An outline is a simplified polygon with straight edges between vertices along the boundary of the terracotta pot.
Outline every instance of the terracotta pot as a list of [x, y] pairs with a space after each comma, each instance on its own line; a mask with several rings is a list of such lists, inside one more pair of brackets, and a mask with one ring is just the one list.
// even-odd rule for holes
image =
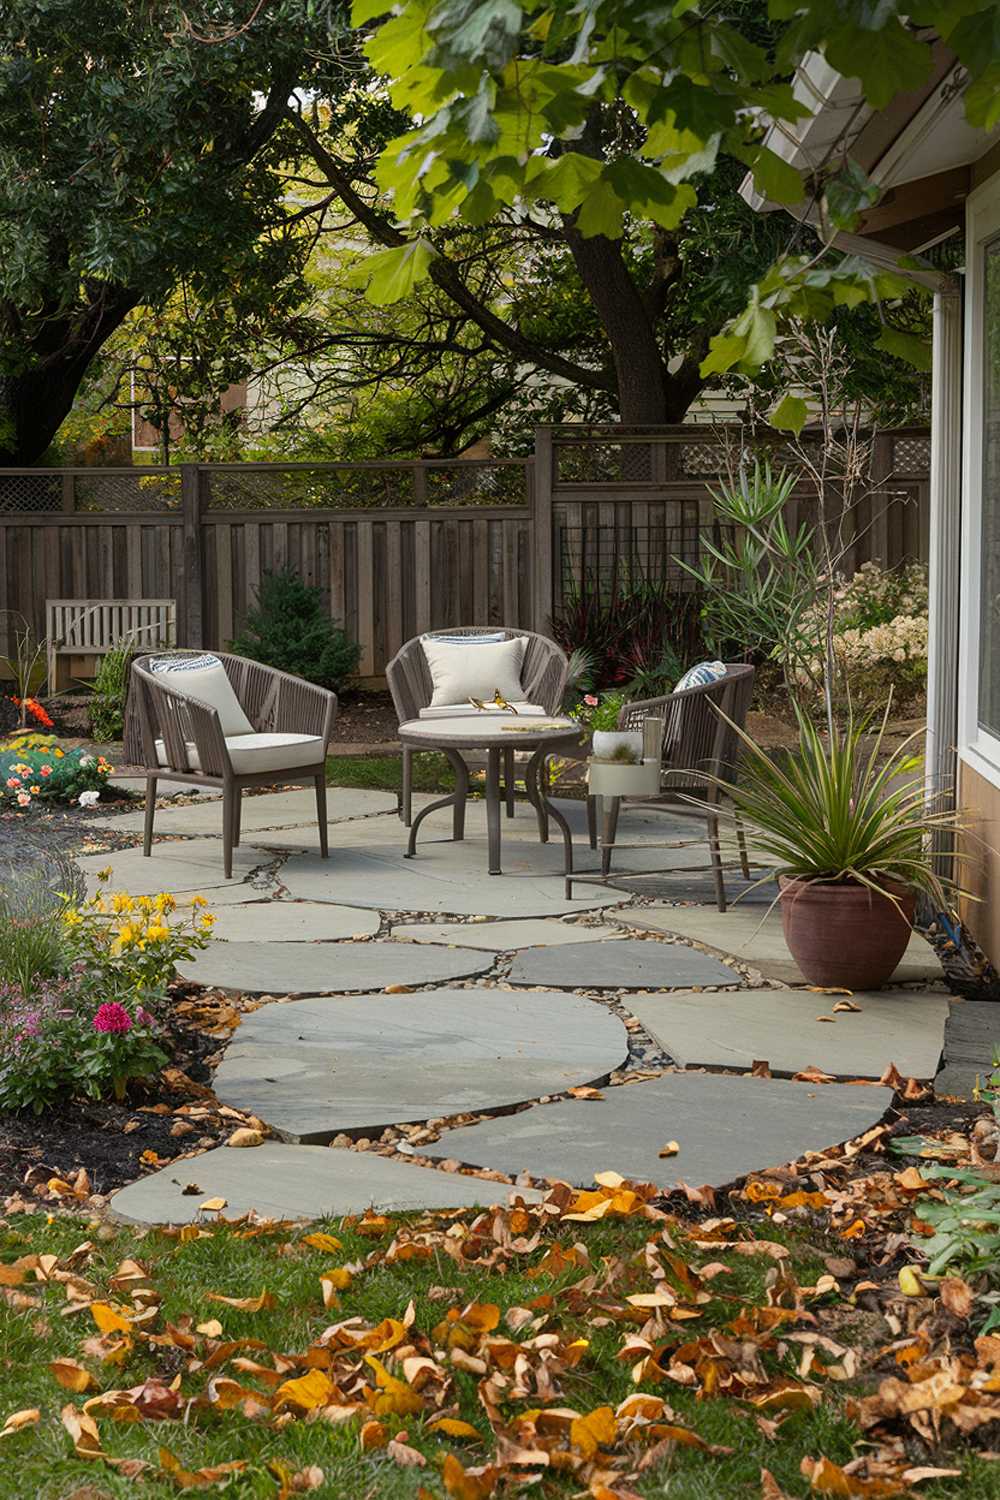
[[779, 877], [784, 936], [791, 953], [807, 982], [822, 986], [840, 986], [857, 991], [879, 989], [888, 981], [903, 955], [911, 935], [915, 904], [914, 890], [892, 882], [882, 882], [900, 905], [856, 882], [810, 882]]

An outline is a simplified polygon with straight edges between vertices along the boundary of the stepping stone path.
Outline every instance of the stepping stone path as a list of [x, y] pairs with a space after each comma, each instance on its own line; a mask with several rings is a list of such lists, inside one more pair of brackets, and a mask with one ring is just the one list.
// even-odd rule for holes
[[[326, 1141], [342, 1131], [377, 1135], [387, 1125], [507, 1106], [602, 1079], [624, 1062], [628, 1048], [627, 1032], [618, 1017], [600, 1004], [565, 994], [530, 994], [467, 989], [351, 999], [326, 998], [263, 1006], [245, 1019], [229, 1045], [214, 1080], [218, 1099], [240, 1111], [256, 1114], [288, 1140]], [[419, 950], [399, 949], [400, 955], [413, 959]]]
[[213, 939], [227, 942], [282, 943], [338, 940], [372, 935], [379, 930], [380, 916], [369, 910], [318, 902], [283, 902], [255, 901], [227, 907], [218, 915], [213, 930]]
[[[691, 871], [681, 870], [662, 875], [630, 877], [626, 870], [613, 869], [607, 878], [609, 883], [631, 895], [637, 895], [673, 902], [689, 902], [715, 906], [716, 897], [714, 880], [710, 871]], [[768, 907], [777, 895], [777, 885], [769, 880], [759, 886], [755, 883], [766, 873], [763, 867], [752, 868], [752, 878], [748, 882], [737, 868], [724, 868], [724, 885], [729, 905], [739, 898], [740, 906]]]
[[[673, 1073], [656, 1079], [606, 1089], [601, 1101], [563, 1101], [444, 1133], [438, 1142], [421, 1148], [424, 1154], [515, 1175], [522, 1172], [590, 1187], [596, 1172], [613, 1170], [624, 1176], [670, 1188], [680, 1183], [722, 1185], [754, 1170], [782, 1164], [809, 1150], [822, 1150], [855, 1136], [877, 1122], [891, 1103], [892, 1091], [884, 1088], [861, 1089], [838, 1084], [815, 1086], [770, 1080]], [[661, 1159], [659, 1152], [674, 1139], [680, 1148], [676, 1156]]]
[[[860, 1010], [832, 1015], [836, 997], [777, 987], [750, 991], [723, 958], [748, 961], [781, 980], [797, 979], [775, 918], [753, 936], [774, 885], [750, 894], [751, 907], [718, 914], [710, 873], [696, 869], [631, 881], [623, 872], [564, 898], [561, 839], [541, 846], [533, 813], [524, 807], [504, 827], [504, 876], [487, 875], [484, 807], [470, 803], [465, 843], [452, 842], [449, 814], [433, 814], [415, 860], [404, 859], [405, 837], [392, 794], [330, 790], [330, 859], [319, 860], [311, 791], [294, 790], [244, 799], [244, 843], [235, 853], [234, 879], [223, 876], [220, 809], [212, 800], [162, 811], [152, 859], [138, 848], [80, 859], [91, 889], [175, 893], [182, 914], [199, 893], [218, 914], [215, 942], [181, 967], [186, 977], [247, 993], [287, 996], [247, 1013], [224, 1053], [214, 1081], [219, 1101], [262, 1118], [280, 1139], [249, 1150], [219, 1149], [169, 1165], [114, 1195], [113, 1211], [136, 1222], [212, 1222], [199, 1205], [211, 1196], [227, 1199], [226, 1213], [302, 1217], [358, 1212], [369, 1206], [408, 1209], [507, 1202], [510, 1188], [394, 1159], [289, 1142], [325, 1142], [341, 1132], [376, 1138], [387, 1126], [528, 1106], [519, 1112], [446, 1133], [430, 1151], [437, 1157], [588, 1185], [602, 1168], [672, 1187], [678, 1180], [718, 1185], [856, 1135], [879, 1119], [890, 1099], [883, 1087], [827, 1086], [745, 1077], [755, 1059], [767, 1059], [777, 1075], [815, 1065], [838, 1076], [877, 1078], [891, 1061], [906, 1075], [934, 1075], [949, 1005], [944, 992], [891, 991], [854, 997]], [[676, 1071], [626, 1086], [605, 1083], [630, 1056], [623, 1007], [679, 1066], [722, 1067], [726, 1075]], [[971, 1006], [957, 1006], [945, 1078], [981, 1057], [981, 1030]], [[630, 849], [620, 862], [636, 871], [663, 863], [704, 864], [703, 844], [678, 849]], [[626, 843], [690, 836], [690, 824], [646, 814], [629, 816]], [[568, 803], [578, 870], [593, 871], [582, 803]], [[601, 1101], [532, 1102], [595, 1082], [604, 1092]], [[626, 935], [627, 927], [690, 938], [714, 950]], [[501, 953], [513, 952], [508, 985], [482, 979]], [[925, 949], [909, 952], [898, 975], [933, 972]], [[632, 890], [691, 904], [655, 908], [630, 905]], [[625, 991], [621, 1005], [568, 992]], [[592, 927], [558, 919], [590, 911], [603, 914]], [[725, 874], [730, 899], [747, 885], [737, 870]], [[664, 1143], [679, 1141], [677, 1157], [659, 1158]], [[142, 816], [126, 813], [122, 828], [139, 828]], [[112, 879], [101, 887], [96, 873], [111, 864]], [[391, 939], [377, 937], [384, 913]]]
[[640, 939], [627, 939], [597, 947], [581, 943], [549, 949], [536, 948], [518, 954], [511, 963], [509, 982], [519, 985], [557, 985], [564, 988], [613, 989], [687, 988], [693, 985], [735, 985], [743, 982], [740, 974], [709, 955], [683, 945]]
[[[268, 851], [259, 851], [244, 845], [233, 851], [233, 880], [227, 881], [224, 873], [221, 839], [193, 839], [182, 843], [155, 843], [152, 855], [145, 859], [140, 848], [123, 850], [110, 854], [89, 855], [78, 858], [76, 862], [87, 878], [88, 891], [92, 894], [99, 891], [126, 891], [134, 896], [171, 892], [207, 892], [218, 887], [232, 889], [258, 868], [273, 862], [274, 856]], [[111, 878], [104, 884], [97, 879], [97, 873], [109, 867], [112, 871]], [[248, 899], [245, 886], [242, 900]]]
[[210, 986], [248, 994], [309, 995], [382, 990], [391, 985], [418, 985], [455, 980], [486, 972], [493, 964], [497, 955], [426, 946], [413, 949], [387, 943], [353, 942], [324, 943], [263, 941], [215, 943], [178, 966], [183, 977]]
[[[209, 1226], [221, 1217], [233, 1218], [253, 1210], [264, 1216], [276, 1218], [320, 1218], [362, 1213], [368, 1208], [403, 1211], [433, 1206], [443, 1208], [506, 1204], [513, 1194], [534, 1202], [540, 1195], [527, 1189], [513, 1189], [507, 1184], [442, 1172], [393, 1159], [313, 1146], [293, 1146], [270, 1142], [248, 1151], [219, 1147], [197, 1157], [176, 1162], [114, 1193], [109, 1203], [113, 1215], [128, 1222], [178, 1225], [197, 1221]], [[224, 1198], [227, 1206], [219, 1212], [203, 1212], [199, 1205], [211, 1198]], [[192, 1183], [198, 1187], [198, 1193], [184, 1192]]]
[[425, 844], [415, 860], [403, 859], [402, 842], [397, 847], [364, 847], [359, 833], [356, 847], [332, 849], [329, 861], [310, 854], [290, 855], [281, 868], [279, 880], [291, 898], [322, 899], [383, 910], [505, 917], [550, 916], [619, 904], [628, 898], [621, 892], [594, 885], [577, 888], [582, 894], [566, 900], [562, 875], [520, 873], [516, 867], [514, 847], [505, 844], [505, 869], [502, 877], [492, 877], [487, 874], [485, 851], [477, 842]]
[[[892, 1062], [904, 1077], [932, 1078], [937, 1071], [948, 1008], [947, 996], [901, 990], [854, 994], [850, 1000], [859, 1010], [834, 1013], [832, 1008], [842, 996], [798, 990], [759, 989], [711, 994], [640, 995], [629, 999], [630, 1009], [652, 1035], [681, 1066], [750, 1069], [754, 1060], [768, 1060], [772, 1072], [792, 1074], [813, 1065], [838, 1077], [878, 1078]], [[832, 1016], [832, 1021], [817, 1022], [820, 1015]]]
[[1000, 1002], [954, 1000], [949, 1001], [950, 1013], [945, 1030], [943, 1068], [934, 1081], [938, 1095], [949, 1094], [971, 1099], [978, 1082], [985, 1083], [993, 1070], [993, 1056], [1000, 1037]]
[[[298, 788], [271, 794], [243, 797], [241, 807], [241, 830], [244, 837], [250, 831], [316, 823], [315, 792], [311, 789]], [[221, 808], [208, 799], [202, 802], [156, 810], [155, 834], [221, 834]], [[327, 808], [329, 822], [395, 811], [398, 801], [394, 793], [368, 789], [328, 788]], [[114, 816], [105, 820], [103, 826], [120, 831], [142, 832], [145, 812], [135, 811]]]
[[558, 920], [529, 918], [521, 920], [433, 924], [406, 924], [392, 927], [391, 939], [424, 943], [454, 944], [458, 946], [506, 951], [529, 947], [589, 943], [620, 939], [621, 935], [617, 929], [607, 926], [588, 927]]
[[[616, 919], [633, 926], [691, 939], [710, 947], [716, 952], [752, 966], [774, 982], [802, 985], [805, 981], [784, 940], [781, 913], [777, 908], [767, 915], [758, 909], [745, 909], [742, 904], [722, 914], [715, 909], [691, 906], [634, 909]], [[942, 970], [933, 950], [923, 937], [914, 932], [904, 956], [891, 979], [892, 984], [931, 982], [942, 978]]]

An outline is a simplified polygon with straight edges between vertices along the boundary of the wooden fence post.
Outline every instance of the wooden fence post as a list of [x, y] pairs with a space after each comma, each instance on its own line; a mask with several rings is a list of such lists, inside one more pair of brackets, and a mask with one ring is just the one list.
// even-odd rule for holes
[[181, 621], [182, 645], [199, 650], [203, 645], [203, 567], [201, 525], [201, 495], [199, 467], [195, 464], [181, 464], [182, 544], [183, 609]]
[[547, 634], [553, 610], [553, 515], [552, 495], [554, 476], [554, 454], [551, 428], [538, 427], [535, 431], [533, 482], [529, 491], [533, 512], [531, 531], [533, 535], [532, 560], [532, 611], [531, 630]]
[[62, 476], [62, 513], [71, 513], [75, 511], [75, 478], [72, 470], [66, 470]]

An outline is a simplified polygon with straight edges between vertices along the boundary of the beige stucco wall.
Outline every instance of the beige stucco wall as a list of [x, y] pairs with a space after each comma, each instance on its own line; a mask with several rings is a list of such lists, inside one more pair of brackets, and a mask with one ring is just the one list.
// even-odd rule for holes
[[993, 962], [1000, 967], [1000, 790], [963, 762], [959, 774], [959, 802], [963, 820], [969, 831], [964, 843], [965, 854], [960, 883], [979, 899], [963, 902], [963, 915], [967, 924]]

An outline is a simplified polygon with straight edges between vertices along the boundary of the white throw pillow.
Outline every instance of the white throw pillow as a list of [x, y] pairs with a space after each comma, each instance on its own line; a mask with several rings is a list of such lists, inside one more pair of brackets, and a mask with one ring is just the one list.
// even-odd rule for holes
[[150, 662], [150, 670], [156, 674], [163, 674], [168, 686], [217, 710], [223, 736], [234, 736], [253, 733], [253, 727], [239, 703], [222, 663], [217, 657], [207, 655], [195, 658], [174, 657]]
[[421, 640], [433, 684], [432, 707], [465, 703], [472, 697], [490, 701], [497, 691], [508, 701], [517, 702], [525, 697], [520, 677], [528, 638], [523, 636], [491, 644], [480, 644], [470, 651], [465, 644], [459, 645], [427, 636]]

